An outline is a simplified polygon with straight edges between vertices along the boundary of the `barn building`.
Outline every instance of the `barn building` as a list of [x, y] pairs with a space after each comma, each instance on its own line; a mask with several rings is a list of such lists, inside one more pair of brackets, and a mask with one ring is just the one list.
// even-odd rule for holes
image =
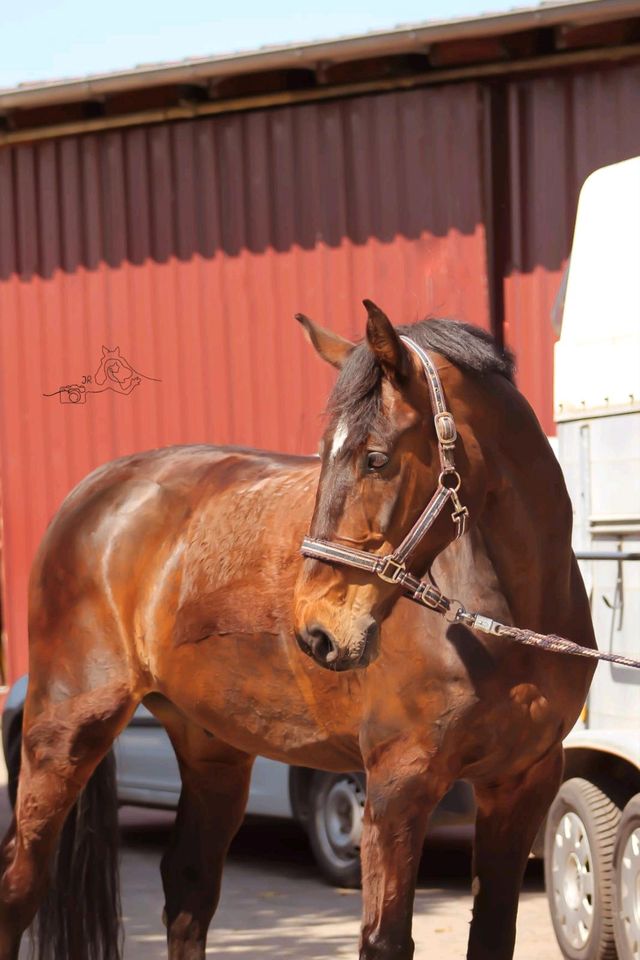
[[635, 0], [548, 3], [499, 15], [422, 24], [355, 37], [138, 68], [113, 74], [21, 86], [0, 92], [0, 495], [2, 506], [2, 681], [9, 684], [27, 668], [26, 595], [30, 562], [46, 525], [69, 489], [97, 464], [132, 451], [173, 443], [236, 443], [299, 452], [315, 451], [332, 374], [311, 354], [292, 315], [300, 310], [354, 339], [363, 335], [362, 297], [375, 299], [397, 323], [432, 315], [452, 316], [486, 327], [518, 353], [519, 383], [548, 432], [552, 432], [552, 310], [569, 249], [579, 187], [594, 168], [640, 154], [640, 4]]

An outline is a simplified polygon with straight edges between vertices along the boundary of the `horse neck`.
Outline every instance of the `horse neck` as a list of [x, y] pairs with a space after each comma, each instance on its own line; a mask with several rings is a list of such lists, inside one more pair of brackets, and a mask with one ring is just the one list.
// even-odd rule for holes
[[501, 622], [510, 623], [513, 617], [506, 595], [489, 553], [481, 529], [476, 525], [471, 527], [465, 536], [449, 545], [436, 559], [432, 567], [432, 573], [436, 583], [446, 596], [458, 599], [468, 611], [477, 612]]
[[589, 622], [588, 606], [571, 547], [572, 509], [559, 464], [531, 409], [522, 396], [506, 384], [498, 386], [497, 393], [476, 430], [491, 479], [487, 496], [477, 524], [486, 550], [516, 624], [544, 632], [558, 632], [578, 614], [580, 621]]

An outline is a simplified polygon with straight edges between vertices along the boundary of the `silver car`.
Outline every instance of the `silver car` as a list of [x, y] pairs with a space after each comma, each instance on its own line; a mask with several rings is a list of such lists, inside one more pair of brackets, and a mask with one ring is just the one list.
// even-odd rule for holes
[[[246, 815], [295, 819], [305, 830], [322, 875], [333, 885], [355, 888], [360, 882], [359, 850], [366, 790], [364, 773], [330, 773], [292, 766], [257, 756], [253, 769]], [[181, 789], [178, 767], [172, 746], [164, 729], [144, 706], [140, 704], [128, 726], [115, 743], [118, 797], [120, 804], [176, 809]], [[2, 739], [9, 780], [10, 798], [14, 804], [19, 773], [22, 721], [28, 679], [25, 675], [11, 688], [2, 714]], [[469, 836], [475, 810], [471, 786], [459, 781], [445, 797], [431, 819], [430, 836], [459, 835], [461, 826]]]

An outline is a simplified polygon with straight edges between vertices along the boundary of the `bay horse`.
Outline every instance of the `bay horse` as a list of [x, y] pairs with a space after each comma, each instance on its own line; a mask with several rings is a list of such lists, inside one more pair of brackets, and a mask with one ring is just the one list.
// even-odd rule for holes
[[[317, 353], [340, 369], [319, 460], [200, 445], [160, 449], [114, 461], [91, 474], [67, 497], [44, 536], [32, 569], [29, 597], [30, 679], [24, 718], [22, 763], [15, 817], [0, 850], [0, 960], [16, 960], [22, 935], [40, 906], [38, 960], [117, 960], [121, 956], [113, 855], [116, 841], [105, 837], [116, 803], [108, 750], [142, 700], [166, 727], [178, 759], [183, 787], [172, 838], [161, 864], [169, 960], [203, 960], [208, 928], [218, 902], [224, 858], [243, 815], [255, 755], [332, 771], [366, 770], [367, 792], [362, 846], [363, 884], [360, 960], [411, 960], [411, 922], [416, 874], [429, 814], [455, 779], [466, 778], [474, 785], [478, 808], [473, 866], [474, 903], [468, 950], [470, 960], [508, 960], [513, 954], [518, 894], [531, 843], [562, 778], [562, 740], [580, 714], [594, 664], [519, 646], [448, 622], [435, 611], [399, 598], [397, 583], [375, 582], [368, 574], [299, 556], [305, 533], [375, 552], [396, 548], [438, 484], [438, 443], [424, 374], [383, 313], [369, 303], [366, 339], [356, 346], [300, 317]], [[446, 510], [433, 524], [409, 563], [419, 575], [428, 569], [443, 590], [495, 618], [561, 634], [594, 648], [588, 602], [571, 546], [572, 511], [558, 463], [532, 411], [513, 383], [512, 362], [482, 330], [435, 319], [403, 328], [432, 358], [456, 423], [455, 458], [469, 524], [460, 540]]]

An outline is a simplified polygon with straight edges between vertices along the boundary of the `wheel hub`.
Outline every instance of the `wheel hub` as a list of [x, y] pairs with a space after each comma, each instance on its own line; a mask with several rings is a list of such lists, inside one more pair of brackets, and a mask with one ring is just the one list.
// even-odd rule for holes
[[568, 812], [561, 819], [556, 830], [552, 861], [553, 894], [562, 932], [568, 944], [575, 949], [581, 949], [588, 940], [593, 924], [593, 905], [594, 883], [591, 852], [585, 827], [579, 816], [574, 812]]
[[363, 798], [358, 784], [350, 779], [337, 781], [332, 787], [327, 796], [325, 812], [325, 818], [327, 835], [333, 849], [338, 853], [347, 853], [352, 854], [354, 850], [359, 849], [362, 831], [362, 814]]
[[575, 854], [571, 853], [567, 860], [565, 868], [565, 874], [563, 882], [563, 891], [566, 903], [571, 910], [576, 910], [580, 904], [582, 892], [582, 879], [580, 863]]

